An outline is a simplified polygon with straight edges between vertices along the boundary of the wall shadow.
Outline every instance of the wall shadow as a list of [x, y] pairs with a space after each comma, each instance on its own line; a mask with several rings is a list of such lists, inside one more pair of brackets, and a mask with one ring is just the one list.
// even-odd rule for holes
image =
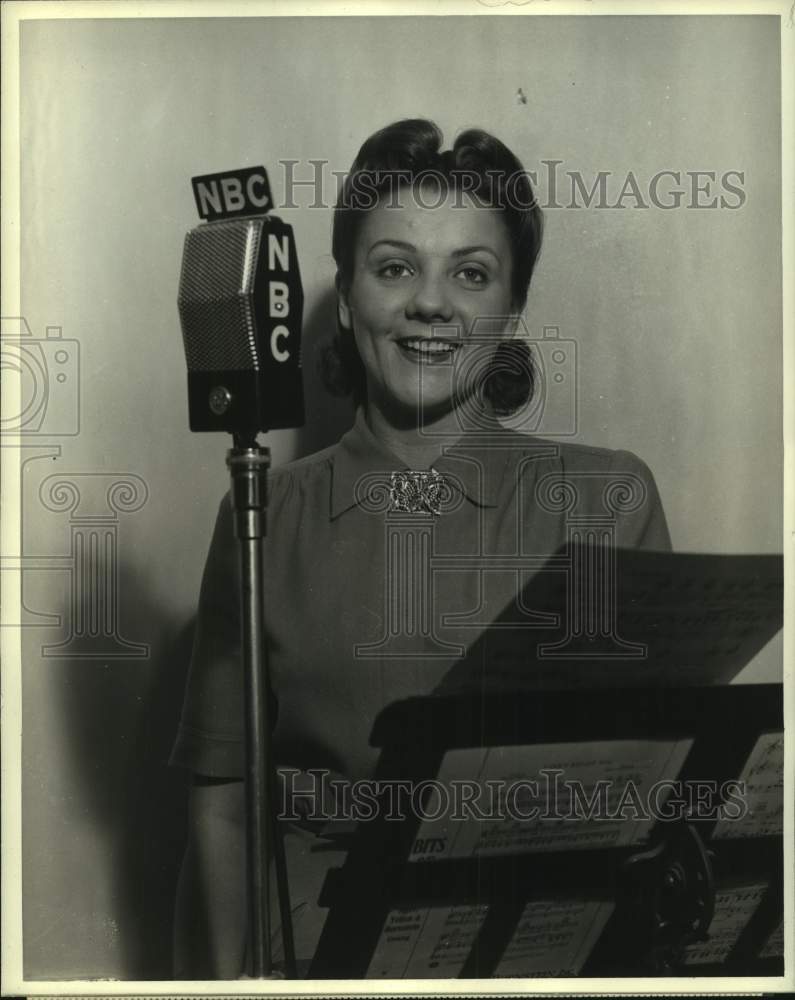
[[[176, 886], [187, 837], [188, 774], [167, 765], [183, 702], [196, 618], [175, 622], [153, 597], [144, 567], [120, 558], [117, 593], [121, 638], [150, 645], [146, 659], [111, 655], [93, 659], [65, 648], [63, 656], [42, 656], [42, 644], [55, 645], [69, 630], [69, 620], [87, 620], [91, 613], [89, 594], [76, 609], [62, 604], [63, 629], [60, 637], [40, 628], [26, 631], [25, 663], [38, 673], [23, 695], [23, 714], [41, 711], [44, 698], [53, 723], [43, 746], [41, 735], [23, 740], [23, 820], [29, 838], [23, 861], [31, 889], [25, 899], [25, 975], [32, 980], [109, 977], [158, 981], [172, 977], [172, 929]], [[332, 287], [319, 297], [306, 318], [303, 335], [306, 424], [297, 433], [296, 458], [333, 445], [353, 423], [354, 413], [350, 400], [332, 396], [322, 384], [320, 356], [336, 330], [336, 295]], [[47, 930], [48, 917], [58, 920], [59, 931]], [[47, 756], [59, 754], [54, 770]], [[47, 887], [46, 872], [52, 877], [52, 888]]]
[[124, 797], [125, 814], [121, 824], [121, 851], [124, 862], [120, 878], [120, 890], [129, 901], [131, 924], [137, 933], [127, 946], [125, 958], [133, 979], [172, 979], [172, 951], [174, 908], [177, 882], [187, 839], [187, 807], [190, 778], [187, 772], [169, 766], [168, 761], [178, 725], [185, 691], [196, 620], [193, 614], [188, 620], [168, 625], [163, 644], [154, 656], [148, 687], [134, 722], [133, 747], [124, 769], [129, 781], [128, 795]]
[[[76, 806], [80, 816], [80, 837], [65, 857], [52, 898], [70, 899], [70, 911], [59, 915], [76, 925], [53, 940], [41, 939], [40, 927], [26, 925], [25, 970], [27, 978], [91, 978], [110, 975], [125, 979], [171, 979], [173, 910], [177, 879], [186, 841], [188, 775], [167, 765], [182, 705], [195, 621], [170, 622], [152, 598], [143, 576], [130, 563], [119, 566], [120, 634], [126, 639], [150, 644], [148, 659], [40, 658], [50, 687], [55, 726], [51, 744], [65, 759], [58, 762], [58, 773], [68, 778], [68, 787], [57, 789], [64, 811], [53, 816], [58, 821], [40, 841], [44, 849], [57, 853], [56, 830], [69, 842], [74, 824], [72, 812]], [[99, 855], [95, 869], [86, 845], [95, 844]], [[93, 928], [93, 936], [83, 942], [78, 926]], [[81, 859], [81, 871], [67, 865], [76, 852]], [[111, 885], [107, 885], [106, 859], [111, 858]], [[26, 657], [30, 663], [39, 652], [31, 646]], [[27, 755], [41, 751], [38, 747], [28, 747]], [[36, 854], [30, 853], [27, 864], [35, 863]]]

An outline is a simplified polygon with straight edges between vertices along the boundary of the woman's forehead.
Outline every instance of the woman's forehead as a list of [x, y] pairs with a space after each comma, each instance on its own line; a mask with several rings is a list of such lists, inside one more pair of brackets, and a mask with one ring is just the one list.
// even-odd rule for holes
[[376, 207], [368, 211], [359, 231], [357, 243], [357, 253], [367, 255], [376, 244], [395, 242], [415, 248], [418, 252], [436, 255], [453, 255], [460, 250], [483, 247], [500, 257], [509, 256], [511, 251], [507, 228], [498, 209], [479, 204], [467, 194], [459, 191], [442, 192], [435, 186], [417, 188], [403, 188], [394, 196], [383, 198]]

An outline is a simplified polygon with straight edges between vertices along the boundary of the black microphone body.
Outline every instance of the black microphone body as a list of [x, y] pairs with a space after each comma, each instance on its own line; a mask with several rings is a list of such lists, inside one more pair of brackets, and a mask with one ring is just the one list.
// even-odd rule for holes
[[300, 426], [305, 422], [301, 361], [301, 326], [303, 310], [303, 294], [292, 227], [273, 215], [250, 215], [202, 223], [187, 234], [184, 246], [178, 301], [188, 373], [189, 426], [192, 431], [220, 431], [249, 436], [262, 431]]

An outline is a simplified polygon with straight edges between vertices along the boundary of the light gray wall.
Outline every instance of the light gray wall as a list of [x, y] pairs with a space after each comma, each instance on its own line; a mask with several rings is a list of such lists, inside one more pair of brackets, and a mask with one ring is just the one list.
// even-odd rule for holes
[[[24, 676], [24, 870], [26, 969], [30, 977], [165, 977], [168, 973], [168, 913], [184, 824], [182, 779], [163, 770], [184, 680], [186, 635], [217, 504], [226, 486], [225, 439], [188, 433], [184, 365], [175, 301], [183, 236], [196, 221], [189, 176], [264, 162], [277, 200], [285, 193], [279, 160], [327, 160], [330, 170], [346, 170], [364, 136], [400, 116], [435, 118], [451, 142], [457, 130], [477, 124], [499, 135], [544, 180], [543, 160], [562, 160], [561, 171], [613, 171], [612, 201], [630, 170], [643, 188], [657, 171], [744, 171], [745, 204], [739, 209], [549, 209], [544, 250], [526, 315], [532, 334], [551, 324], [578, 343], [580, 441], [639, 452], [655, 472], [678, 550], [718, 552], [781, 552], [781, 329], [778, 21], [773, 18], [460, 17], [441, 19], [337, 19], [73, 21], [26, 23], [22, 35], [23, 312], [37, 338], [52, 324], [80, 343], [81, 432], [47, 439], [26, 453], [24, 547], [28, 555], [69, 555], [72, 512], [45, 508], [39, 494], [46, 476], [79, 474], [88, 519], [104, 511], [109, 473], [140, 477], [138, 510], [116, 512], [119, 631], [125, 640], [150, 647], [144, 657], [119, 649], [97, 657], [42, 655], [42, 646], [67, 639], [74, 610], [69, 571], [53, 568], [27, 574]], [[309, 209], [311, 190], [295, 195], [299, 208], [279, 213], [295, 228], [306, 294], [307, 429], [269, 435], [276, 463], [331, 442], [351, 419], [346, 405], [323, 398], [313, 369], [317, 344], [333, 327], [330, 209]], [[775, 640], [741, 678], [775, 680], [781, 671], [781, 645]], [[35, 612], [61, 615], [61, 624], [43, 628]], [[60, 456], [51, 458], [44, 445], [60, 444]]]

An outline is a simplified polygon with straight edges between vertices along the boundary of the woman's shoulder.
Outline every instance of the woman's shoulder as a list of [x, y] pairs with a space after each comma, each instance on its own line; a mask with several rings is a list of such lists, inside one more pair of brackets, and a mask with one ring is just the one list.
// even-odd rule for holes
[[576, 506], [580, 513], [607, 515], [616, 520], [618, 544], [629, 548], [639, 547], [668, 551], [672, 546], [660, 496], [653, 474], [646, 462], [632, 451], [587, 445], [577, 442], [555, 441], [534, 436], [525, 436], [526, 449], [539, 450], [539, 462], [531, 462], [536, 479], [534, 489], [525, 491], [531, 504], [540, 503], [549, 510], [571, 510]]
[[315, 492], [327, 494], [335, 455], [339, 446], [339, 442], [315, 452], [270, 468], [268, 476], [269, 494], [269, 503], [276, 503], [288, 499], [296, 493], [305, 494]]
[[527, 452], [538, 451], [541, 464], [547, 464], [554, 470], [565, 473], [598, 472], [636, 473], [645, 477], [651, 475], [650, 469], [643, 459], [634, 452], [626, 449], [615, 449], [559, 439], [554, 439], [512, 431], [508, 431], [515, 444], [517, 450]]
[[322, 449], [294, 459], [274, 467], [270, 471], [271, 477], [294, 478], [310, 477], [326, 471], [331, 467], [335, 454], [339, 447], [339, 440], [333, 444]]

